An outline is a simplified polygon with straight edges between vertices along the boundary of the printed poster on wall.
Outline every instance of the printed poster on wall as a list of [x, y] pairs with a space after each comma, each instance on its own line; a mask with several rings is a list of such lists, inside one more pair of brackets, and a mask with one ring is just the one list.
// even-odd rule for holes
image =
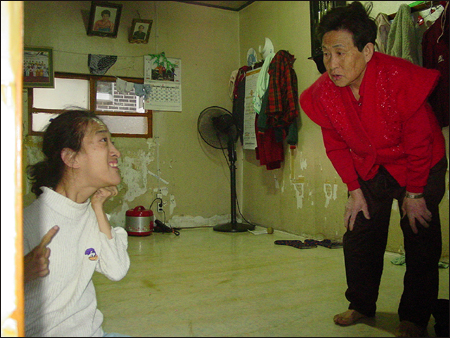
[[181, 80], [181, 59], [175, 58], [167, 58], [164, 53], [153, 55], [148, 55], [144, 56], [144, 85], [150, 85], [150, 90], [144, 103], [144, 108], [151, 110], [174, 111], [182, 111]]
[[255, 122], [256, 114], [253, 103], [253, 98], [256, 88], [257, 81], [261, 67], [253, 70], [246, 72], [245, 85], [244, 112], [244, 119], [243, 142], [243, 149], [249, 149], [254, 150], [257, 146], [255, 127]]

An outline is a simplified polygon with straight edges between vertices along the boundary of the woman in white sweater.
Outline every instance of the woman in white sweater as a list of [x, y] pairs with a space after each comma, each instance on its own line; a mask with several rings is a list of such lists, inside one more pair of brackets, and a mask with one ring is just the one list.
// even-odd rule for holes
[[[38, 198], [24, 210], [25, 326], [26, 336], [109, 336], [102, 329], [103, 315], [97, 308], [97, 302], [92, 277], [95, 270], [114, 281], [121, 280], [127, 273], [130, 263], [127, 251], [128, 240], [126, 231], [120, 227], [112, 228], [103, 209], [104, 202], [112, 196], [117, 195], [117, 186], [121, 180], [118, 165], [119, 152], [113, 144], [107, 127], [94, 113], [82, 110], [71, 110], [63, 113], [51, 121], [44, 134], [42, 150], [45, 156], [44, 160], [28, 168], [28, 173], [32, 183], [32, 191]], [[108, 334], [115, 337], [119, 334]]]

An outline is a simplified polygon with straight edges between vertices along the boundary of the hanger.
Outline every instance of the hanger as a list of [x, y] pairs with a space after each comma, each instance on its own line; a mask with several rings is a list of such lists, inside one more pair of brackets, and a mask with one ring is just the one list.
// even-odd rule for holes
[[[424, 2], [415, 6], [411, 7], [411, 13], [418, 12], [416, 11], [421, 11], [430, 7], [439, 5], [442, 2], [446, 3], [444, 2], [446, 1], [428, 1]], [[389, 20], [393, 20], [395, 17], [397, 13], [393, 13], [389, 15], [388, 16]]]
[[419, 15], [417, 21], [418, 25], [420, 26], [424, 24], [425, 22], [425, 20], [424, 19], [434, 13], [436, 9], [433, 3], [434, 2], [429, 2], [429, 13], [427, 15], [423, 16]]

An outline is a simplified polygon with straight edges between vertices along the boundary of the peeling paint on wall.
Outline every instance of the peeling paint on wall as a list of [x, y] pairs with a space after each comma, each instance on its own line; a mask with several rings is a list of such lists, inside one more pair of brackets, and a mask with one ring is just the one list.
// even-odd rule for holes
[[[148, 192], [149, 188], [148, 169], [151, 163], [155, 161], [155, 144], [152, 139], [147, 139], [147, 149], [141, 149], [128, 153], [122, 152], [122, 156], [119, 160], [119, 166], [121, 173], [122, 181], [119, 185], [119, 194], [122, 190], [126, 192], [120, 201], [121, 206], [115, 208], [114, 212], [110, 212], [110, 221], [112, 226], [118, 226], [125, 227], [125, 219], [126, 211], [135, 207], [132, 203], [136, 198]], [[147, 208], [150, 207], [146, 205], [143, 207]]]
[[303, 158], [303, 155], [301, 151], [300, 155], [301, 153], [301, 156], [299, 160], [300, 164], [300, 169], [302, 170], [306, 170], [307, 168], [307, 162], [306, 158]]
[[200, 216], [196, 216], [196, 217], [188, 215], [176, 215], [171, 218], [169, 223], [173, 227], [178, 227], [182, 228], [191, 227], [195, 227], [214, 226], [219, 224], [223, 224], [227, 223], [231, 221], [231, 215], [216, 215], [209, 218], [204, 218]]
[[172, 215], [173, 213], [174, 208], [175, 210], [176, 204], [176, 203], [174, 195], [170, 195], [169, 206], [170, 209], [169, 214]]
[[[125, 227], [126, 211], [130, 210], [128, 209], [133, 209], [133, 207], [130, 207], [128, 203], [124, 202], [121, 207], [121, 208], [118, 212], [109, 214], [110, 218], [110, 223], [112, 227], [118, 227], [116, 226]], [[146, 208], [149, 206], [145, 206]]]
[[280, 187], [276, 174], [274, 174], [274, 177], [275, 187], [277, 189], [281, 188]]
[[304, 189], [304, 183], [294, 183], [294, 188], [296, 192], [297, 208], [298, 209], [303, 207]]
[[326, 200], [325, 203], [325, 208], [327, 208], [331, 199], [333, 196], [333, 194], [331, 184], [327, 183], [325, 183], [324, 186], [324, 192]]
[[161, 177], [154, 173], [149, 170], [148, 169], [148, 174], [149, 174], [156, 178], [165, 184], [169, 184], [169, 182], [161, 178]]
[[163, 196], [167, 196], [169, 192], [169, 191], [167, 187], [160, 187], [156, 189], [158, 191], [159, 189], [159, 191]]
[[301, 176], [301, 175], [296, 178], [291, 180], [291, 182], [294, 186], [295, 192], [296, 190], [297, 209], [301, 208], [303, 207], [304, 189], [304, 176]]
[[132, 202], [135, 198], [144, 194], [149, 190], [148, 185], [148, 169], [144, 170], [155, 160], [155, 144], [151, 139], [147, 139], [148, 150], [139, 149], [133, 156], [123, 156], [119, 161], [119, 166], [122, 178], [122, 184], [126, 185], [126, 192], [123, 198], [125, 202]]

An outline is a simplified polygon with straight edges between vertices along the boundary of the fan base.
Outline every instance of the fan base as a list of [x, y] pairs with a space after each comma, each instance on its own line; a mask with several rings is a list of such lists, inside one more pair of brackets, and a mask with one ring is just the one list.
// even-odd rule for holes
[[254, 230], [254, 226], [249, 224], [235, 223], [236, 224], [230, 223], [225, 223], [227, 224], [222, 224], [214, 226], [212, 230], [223, 232], [246, 232], [249, 230]]

